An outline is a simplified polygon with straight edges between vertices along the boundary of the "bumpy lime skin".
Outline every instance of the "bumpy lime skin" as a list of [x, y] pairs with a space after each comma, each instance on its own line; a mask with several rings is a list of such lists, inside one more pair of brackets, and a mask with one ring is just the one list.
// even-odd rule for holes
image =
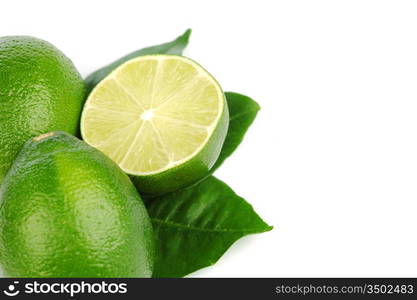
[[77, 134], [78, 130], [80, 113], [85, 99], [85, 85], [80, 75], [70, 60], [60, 51], [48, 42], [30, 36], [9, 36], [0, 38], [0, 182], [10, 167], [14, 158], [23, 145], [30, 138], [51, 131], [61, 130], [73, 134]]
[[141, 198], [129, 179], [116, 164], [99, 151], [65, 132], [55, 132], [29, 141], [25, 144], [5, 178], [0, 191], [0, 265], [5, 276], [12, 277], [150, 277], [152, 273], [153, 259], [153, 235], [150, 220]]

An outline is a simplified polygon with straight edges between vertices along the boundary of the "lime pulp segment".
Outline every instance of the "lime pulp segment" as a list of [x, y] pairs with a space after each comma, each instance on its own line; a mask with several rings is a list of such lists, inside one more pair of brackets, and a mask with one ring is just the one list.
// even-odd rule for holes
[[202, 150], [216, 127], [223, 112], [225, 103], [223, 93], [220, 87], [213, 77], [199, 65], [188, 58], [168, 55], [153, 55], [140, 57], [127, 62], [113, 72], [96, 87], [90, 95], [83, 111], [81, 128], [84, 139], [114, 160], [126, 172], [133, 175], [149, 175], [162, 172], [188, 161]]

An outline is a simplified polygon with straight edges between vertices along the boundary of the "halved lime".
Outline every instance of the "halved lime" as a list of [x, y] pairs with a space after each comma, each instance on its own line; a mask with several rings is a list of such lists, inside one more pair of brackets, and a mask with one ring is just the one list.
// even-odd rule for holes
[[136, 58], [124, 63], [97, 85], [88, 98], [83, 111], [81, 121], [81, 132], [85, 141], [103, 152], [117, 163], [123, 171], [131, 175], [139, 190], [147, 194], [162, 194], [185, 186], [203, 177], [214, 164], [219, 154], [227, 132], [229, 118], [227, 106], [223, 91], [215, 79], [197, 63], [185, 57], [170, 55], [150, 55]]

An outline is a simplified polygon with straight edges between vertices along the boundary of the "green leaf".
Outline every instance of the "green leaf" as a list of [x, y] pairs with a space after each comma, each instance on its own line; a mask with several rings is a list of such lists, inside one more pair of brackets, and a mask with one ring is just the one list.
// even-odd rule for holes
[[182, 277], [199, 269], [214, 264], [234, 242], [245, 235], [268, 231], [273, 228], [266, 224], [256, 213], [250, 204], [236, 194], [224, 183], [212, 176], [211, 176], [196, 185], [153, 199], [146, 204], [152, 221], [156, 238], [156, 256], [153, 277]]
[[242, 141], [247, 130], [254, 120], [260, 107], [254, 100], [244, 95], [232, 92], [226, 92], [225, 94], [229, 110], [229, 127], [227, 135], [220, 154], [215, 164], [210, 171], [211, 174], [223, 163], [225, 159], [233, 153]]
[[181, 36], [170, 42], [162, 44], [141, 49], [131, 53], [102, 68], [89, 75], [85, 80], [87, 87], [88, 93], [103, 79], [108, 75], [116, 68], [125, 62], [133, 58], [140, 56], [152, 54], [166, 54], [181, 55], [188, 43], [191, 32], [191, 29], [187, 29]]

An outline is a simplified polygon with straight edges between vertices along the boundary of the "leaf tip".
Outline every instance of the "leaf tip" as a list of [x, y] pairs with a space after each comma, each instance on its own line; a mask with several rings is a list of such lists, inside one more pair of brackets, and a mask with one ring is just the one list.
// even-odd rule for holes
[[189, 39], [192, 32], [192, 30], [193, 29], [189, 28], [179, 37], [185, 40], [187, 43]]
[[264, 232], [272, 231], [274, 228], [275, 227], [271, 225], [267, 225]]
[[261, 108], [261, 107], [258, 102], [257, 102], [250, 97], [240, 93], [229, 91], [227, 91], [225, 92], [226, 100], [228, 95], [232, 97], [240, 98], [247, 101], [249, 104], [250, 102], [252, 106], [251, 110], [256, 112], [260, 110]]

